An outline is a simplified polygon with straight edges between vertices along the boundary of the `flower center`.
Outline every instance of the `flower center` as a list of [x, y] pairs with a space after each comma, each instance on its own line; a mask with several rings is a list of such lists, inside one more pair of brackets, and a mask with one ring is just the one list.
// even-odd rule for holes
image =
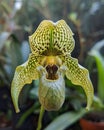
[[58, 73], [57, 75], [58, 67], [54, 64], [50, 65], [47, 65], [46, 68], [47, 73], [46, 78], [51, 80], [55, 80], [58, 79]]

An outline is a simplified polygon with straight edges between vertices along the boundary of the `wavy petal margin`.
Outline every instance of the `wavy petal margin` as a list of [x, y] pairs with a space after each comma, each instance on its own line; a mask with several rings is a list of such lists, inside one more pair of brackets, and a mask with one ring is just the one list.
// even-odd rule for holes
[[39, 57], [37, 57], [32, 54], [30, 54], [29, 57], [28, 61], [21, 65], [16, 68], [13, 80], [11, 86], [11, 94], [14, 106], [17, 113], [21, 110], [19, 110], [18, 102], [18, 98], [21, 91], [24, 85], [27, 84], [31, 83], [33, 79], [35, 80], [39, 78], [38, 72], [37, 72], [36, 68], [38, 65], [38, 63]]
[[67, 78], [72, 81], [72, 83], [76, 85], [80, 85], [84, 90], [87, 97], [87, 104], [86, 109], [89, 110], [93, 101], [94, 92], [92, 83], [89, 77], [89, 73], [87, 69], [78, 64], [78, 60], [74, 58], [73, 58], [69, 55], [65, 56], [65, 60], [64, 58], [65, 62], [66, 66], [67, 66], [66, 75]]

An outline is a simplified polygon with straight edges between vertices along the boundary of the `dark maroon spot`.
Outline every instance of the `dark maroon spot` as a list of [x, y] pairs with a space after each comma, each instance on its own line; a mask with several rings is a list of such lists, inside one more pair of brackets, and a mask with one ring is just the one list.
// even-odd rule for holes
[[55, 65], [52, 66], [53, 73], [56, 73], [58, 69], [59, 68]]
[[46, 67], [46, 71], [49, 73], [55, 74], [57, 72], [58, 68], [56, 65], [47, 65]]
[[57, 73], [58, 67], [55, 65], [47, 65], [46, 68], [47, 74], [48, 72], [47, 79], [51, 79], [52, 80], [57, 79]]

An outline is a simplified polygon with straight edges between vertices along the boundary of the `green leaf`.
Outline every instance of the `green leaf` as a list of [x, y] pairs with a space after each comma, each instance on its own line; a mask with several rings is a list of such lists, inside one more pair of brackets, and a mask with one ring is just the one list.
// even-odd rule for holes
[[63, 130], [74, 123], [78, 120], [85, 114], [88, 112], [84, 109], [81, 109], [81, 110], [77, 112], [73, 111], [71, 112], [67, 112], [59, 116], [51, 123], [43, 130]]
[[100, 53], [98, 53], [100, 52], [96, 50], [92, 50], [90, 53], [90, 55], [94, 57], [96, 62], [98, 73], [98, 95], [103, 102], [104, 99], [104, 59]]

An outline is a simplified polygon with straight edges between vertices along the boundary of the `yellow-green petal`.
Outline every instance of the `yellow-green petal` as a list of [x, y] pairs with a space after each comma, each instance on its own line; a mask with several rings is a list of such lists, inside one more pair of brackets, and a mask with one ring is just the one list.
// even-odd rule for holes
[[18, 66], [15, 71], [14, 77], [11, 85], [11, 94], [13, 102], [16, 112], [17, 112], [21, 111], [19, 109], [18, 102], [18, 98], [21, 91], [24, 85], [27, 84], [31, 83], [33, 79], [34, 79], [34, 80], [39, 78], [38, 72], [37, 72], [36, 68], [38, 65], [39, 57], [36, 57], [32, 54], [30, 54], [28, 61], [22, 65]]
[[89, 77], [89, 73], [87, 69], [78, 64], [78, 60], [74, 58], [73, 58], [69, 55], [65, 56], [65, 60], [64, 58], [65, 62], [66, 66], [67, 66], [66, 75], [67, 78], [72, 81], [72, 83], [76, 85], [80, 85], [84, 90], [87, 97], [87, 105], [86, 109], [89, 110], [93, 101], [94, 92], [92, 83]]
[[29, 37], [29, 41], [32, 53], [36, 55], [55, 55], [71, 53], [73, 51], [75, 44], [75, 42], [73, 38], [73, 33], [70, 28], [64, 20], [60, 20], [56, 22], [55, 23], [49, 20], [43, 20], [39, 25], [35, 32], [30, 36]]

